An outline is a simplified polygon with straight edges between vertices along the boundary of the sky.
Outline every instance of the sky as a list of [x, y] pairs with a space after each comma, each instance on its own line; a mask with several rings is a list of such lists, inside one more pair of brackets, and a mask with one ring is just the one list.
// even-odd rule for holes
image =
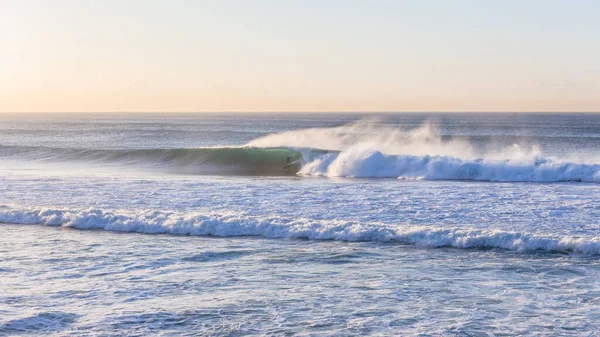
[[413, 0], [213, 0], [0, 0], [0, 112], [293, 112], [478, 111], [497, 111], [600, 112], [600, 0]]

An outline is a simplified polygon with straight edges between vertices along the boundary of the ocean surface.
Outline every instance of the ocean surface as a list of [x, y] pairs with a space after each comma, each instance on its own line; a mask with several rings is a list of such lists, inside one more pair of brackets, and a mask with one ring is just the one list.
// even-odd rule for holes
[[461, 335], [597, 336], [600, 329], [600, 114], [412, 114], [372, 115], [338, 114], [169, 115], [0, 115], [0, 335], [99, 336], [328, 336]]

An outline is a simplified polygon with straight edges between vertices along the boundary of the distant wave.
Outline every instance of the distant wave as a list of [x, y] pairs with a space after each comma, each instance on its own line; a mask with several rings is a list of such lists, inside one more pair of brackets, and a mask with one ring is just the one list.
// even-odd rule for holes
[[340, 221], [320, 221], [297, 218], [292, 219], [273, 216], [261, 217], [252, 217], [238, 214], [186, 213], [151, 211], [111, 211], [98, 209], [76, 210], [43, 208], [35, 209], [21, 209], [2, 205], [0, 209], [0, 223], [58, 226], [80, 229], [98, 229], [112, 231], [159, 234], [232, 237], [239, 236], [257, 236], [269, 238], [293, 238], [317, 240], [360, 241], [392, 242], [429, 247], [442, 247], [514, 250], [520, 252], [531, 252], [536, 251], [574, 253], [589, 255], [600, 255], [600, 237], [584, 238], [568, 236], [535, 235], [526, 233], [468, 228], [443, 228], [374, 224]]

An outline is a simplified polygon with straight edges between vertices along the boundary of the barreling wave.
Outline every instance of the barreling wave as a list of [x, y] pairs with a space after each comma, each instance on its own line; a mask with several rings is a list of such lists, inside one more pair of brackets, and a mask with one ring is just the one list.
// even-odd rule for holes
[[255, 236], [269, 238], [291, 238], [317, 240], [360, 241], [384, 242], [415, 245], [427, 247], [450, 247], [466, 249], [502, 249], [523, 252], [543, 251], [548, 252], [575, 253], [589, 255], [600, 255], [600, 237], [582, 237], [542, 235], [505, 231], [495, 229], [459, 228], [447, 228], [401, 225], [391, 225], [342, 221], [322, 221], [298, 218], [286, 218], [274, 216], [256, 217], [237, 214], [187, 213], [152, 211], [111, 211], [98, 209], [76, 210], [43, 208], [35, 209], [20, 209], [3, 205], [0, 209], [0, 223], [58, 226], [72, 228], [155, 234], [232, 237], [243, 236]]
[[320, 128], [297, 130], [268, 135], [251, 141], [242, 147], [113, 150], [103, 149], [74, 149], [39, 147], [20, 147], [0, 146], [0, 156], [19, 158], [32, 161], [81, 162], [92, 165], [103, 164], [122, 165], [142, 169], [154, 169], [170, 173], [225, 175], [288, 175], [363, 178], [392, 178], [416, 180], [455, 180], [509, 182], [600, 182], [600, 159], [586, 158], [586, 162], [543, 156], [538, 147], [534, 146], [530, 151], [523, 150], [518, 144], [495, 153], [477, 153], [467, 139], [456, 139], [440, 137], [436, 124], [426, 123], [420, 127], [404, 131], [367, 120], [333, 128]]
[[[37, 161], [80, 162], [92, 165], [112, 164], [177, 173], [195, 174], [272, 176], [289, 175], [358, 178], [393, 178], [409, 180], [450, 180], [512, 182], [583, 182], [596, 183], [600, 182], [600, 164], [585, 164], [558, 160], [537, 155], [523, 158], [502, 159], [486, 158], [462, 159], [458, 157], [439, 155], [390, 155], [369, 147], [356, 146], [341, 151], [306, 148], [282, 148], [234, 147], [178, 149], [99, 150], [46, 148], [36, 147], [15, 149], [10, 155]], [[288, 158], [292, 163], [288, 164]]]

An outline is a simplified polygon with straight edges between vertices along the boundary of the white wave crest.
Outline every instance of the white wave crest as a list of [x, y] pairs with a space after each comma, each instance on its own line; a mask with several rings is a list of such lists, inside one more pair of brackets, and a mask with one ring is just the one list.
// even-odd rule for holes
[[99, 229], [111, 231], [163, 234], [210, 236], [258, 236], [270, 238], [299, 238], [316, 240], [363, 241], [392, 242], [430, 247], [479, 248], [495, 248], [527, 252], [536, 251], [559, 252], [571, 252], [589, 255], [600, 255], [600, 237], [583, 238], [568, 236], [561, 237], [536, 235], [516, 232], [470, 228], [446, 228], [400, 225], [390, 225], [341, 221], [317, 221], [309, 219], [288, 219], [276, 216], [264, 217], [254, 217], [232, 214], [215, 214], [144, 211], [133, 212], [121, 211], [117, 212], [97, 209], [73, 210], [42, 208], [38, 209], [20, 209], [3, 205], [0, 209], [0, 223], [31, 224], [68, 227], [80, 229]]
[[536, 157], [529, 160], [510, 159], [504, 160], [487, 159], [483, 158], [467, 160], [449, 156], [428, 156], [385, 155], [381, 151], [358, 147], [339, 153], [332, 153], [326, 154], [304, 165], [299, 173], [305, 175], [335, 177], [390, 177], [402, 179], [443, 180], [465, 180], [511, 182], [562, 182], [566, 181], [589, 182], [600, 182], [600, 164], [582, 164], [556, 161], [550, 158]]

